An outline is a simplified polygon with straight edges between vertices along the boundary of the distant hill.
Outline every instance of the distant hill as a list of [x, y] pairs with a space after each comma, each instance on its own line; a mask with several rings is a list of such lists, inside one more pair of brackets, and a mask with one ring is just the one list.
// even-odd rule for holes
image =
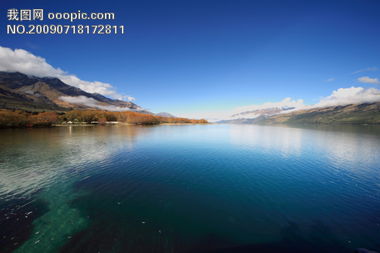
[[250, 120], [249, 123], [262, 124], [380, 124], [380, 102], [375, 103], [354, 104], [342, 106], [333, 106], [321, 108], [316, 108], [305, 110], [299, 110], [289, 113], [283, 113], [270, 116], [263, 116]]
[[57, 78], [29, 76], [18, 72], [0, 72], [0, 109], [16, 109], [32, 111], [51, 110], [64, 110], [62, 111], [73, 109], [95, 109], [114, 108], [118, 110], [128, 110], [145, 112], [141, 108], [134, 103], [120, 100], [111, 99], [99, 94], [86, 92], [78, 88], [66, 84]]
[[157, 113], [154, 115], [158, 116], [170, 118], [175, 118], [177, 117], [169, 113], [165, 112], [159, 112], [161, 113]]
[[256, 121], [256, 119], [261, 118], [266, 118], [271, 116], [274, 115], [295, 109], [295, 107], [280, 106], [278, 107], [272, 107], [253, 110], [248, 110], [233, 114], [227, 119], [218, 121], [215, 123], [221, 123], [240, 124], [250, 124]]
[[252, 118], [260, 116], [268, 116], [273, 115], [278, 113], [295, 109], [294, 107], [274, 107], [270, 108], [266, 108], [262, 109], [250, 110], [238, 113], [233, 114], [231, 117], [238, 119], [241, 118]]

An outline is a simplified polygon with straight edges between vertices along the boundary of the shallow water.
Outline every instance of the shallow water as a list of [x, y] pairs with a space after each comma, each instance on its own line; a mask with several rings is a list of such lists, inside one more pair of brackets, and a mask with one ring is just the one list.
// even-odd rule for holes
[[0, 130], [0, 252], [204, 252], [352, 252], [356, 248], [366, 248], [380, 251], [380, 129], [375, 127], [345, 127], [304, 129], [300, 128], [242, 125], [141, 126], [84, 127], [62, 127], [47, 129]]

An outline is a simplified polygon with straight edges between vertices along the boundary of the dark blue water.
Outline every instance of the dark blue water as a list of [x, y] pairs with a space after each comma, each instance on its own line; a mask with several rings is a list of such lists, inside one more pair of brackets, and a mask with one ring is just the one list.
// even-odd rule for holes
[[69, 127], [42, 129], [0, 130], [0, 252], [353, 252], [357, 247], [380, 251], [380, 129], [375, 127], [345, 127], [305, 129], [299, 128], [241, 125], [192, 125], [143, 127], [132, 126], [108, 127]]

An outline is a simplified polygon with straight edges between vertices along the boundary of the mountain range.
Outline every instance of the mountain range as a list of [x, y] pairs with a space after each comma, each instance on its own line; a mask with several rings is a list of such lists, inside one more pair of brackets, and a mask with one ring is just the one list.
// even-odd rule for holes
[[226, 119], [218, 121], [218, 123], [229, 123], [238, 124], [236, 123], [243, 124], [247, 124], [252, 123], [254, 119], [259, 118], [267, 117], [288, 111], [290, 111], [295, 109], [295, 107], [281, 106], [277, 107], [271, 107], [258, 109], [250, 110], [245, 110], [231, 115]]
[[18, 72], [0, 72], [0, 109], [18, 109], [30, 111], [52, 110], [59, 111], [63, 111], [73, 109], [108, 109], [116, 111], [130, 110], [135, 111], [146, 112], [139, 106], [131, 102], [113, 99], [104, 96], [96, 93], [89, 93], [75, 87], [68, 85], [57, 78], [29, 76]]
[[337, 106], [318, 107], [307, 109], [285, 108], [280, 107], [278, 108], [270, 108], [258, 110], [253, 112], [239, 113], [239, 115], [234, 115], [234, 119], [220, 121], [217, 123], [248, 124], [380, 124], [380, 102], [376, 102], [372, 103], [352, 104]]
[[[100, 94], [86, 92], [76, 87], [71, 86], [63, 82], [59, 78], [29, 76], [18, 72], [0, 72], [0, 109], [21, 110], [34, 112], [43, 111], [68, 111], [74, 109], [86, 110], [87, 109], [98, 109], [112, 111], [134, 111], [151, 114], [151, 112], [145, 110], [141, 107], [132, 102], [108, 98]], [[308, 109], [304, 109], [287, 106], [273, 107], [254, 109], [239, 112], [232, 115], [226, 120], [219, 121], [218, 123], [261, 124], [380, 124], [380, 102], [371, 103], [353, 104], [339, 106], [317, 107], [312, 107]], [[162, 112], [155, 115], [170, 118], [176, 117], [166, 112]]]

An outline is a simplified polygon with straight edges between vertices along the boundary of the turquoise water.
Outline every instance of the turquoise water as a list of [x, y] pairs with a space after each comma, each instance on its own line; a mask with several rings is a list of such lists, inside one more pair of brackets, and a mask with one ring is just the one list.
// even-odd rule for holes
[[375, 127], [345, 127], [304, 129], [300, 128], [242, 125], [145, 126], [67, 127], [44, 129], [0, 130], [0, 252], [212, 252], [353, 252], [357, 247], [380, 251], [380, 129]]

